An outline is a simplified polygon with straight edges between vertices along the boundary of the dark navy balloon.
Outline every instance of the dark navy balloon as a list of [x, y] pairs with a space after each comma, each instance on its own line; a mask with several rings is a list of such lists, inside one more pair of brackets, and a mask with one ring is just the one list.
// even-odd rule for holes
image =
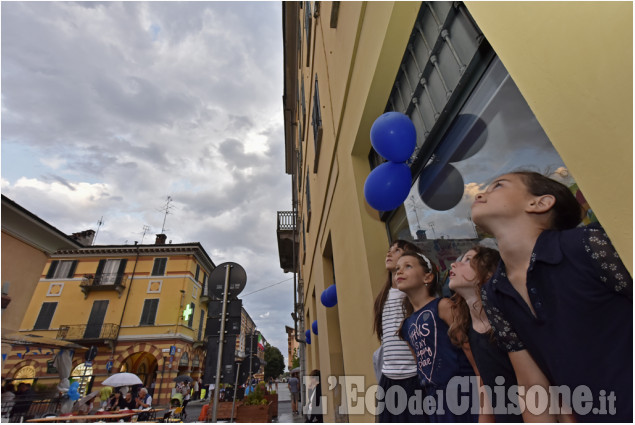
[[399, 112], [387, 112], [376, 119], [371, 128], [370, 135], [371, 143], [374, 149], [383, 157], [392, 162], [406, 162], [411, 156], [416, 146], [416, 130], [414, 124], [407, 115]]
[[386, 162], [373, 169], [367, 178], [364, 187], [364, 193], [366, 200], [371, 207], [379, 211], [390, 211], [400, 206], [406, 199], [409, 193], [412, 182], [412, 177], [409, 167], [404, 163]]
[[318, 335], [318, 323], [316, 319], [312, 324], [312, 329], [314, 334], [317, 335]]
[[327, 288], [323, 291], [320, 298], [322, 303], [325, 307], [330, 307], [328, 308], [335, 306], [337, 303], [337, 298], [336, 285], [334, 284]]
[[311, 332], [310, 330], [306, 330], [305, 333], [305, 339], [307, 344], [311, 344]]

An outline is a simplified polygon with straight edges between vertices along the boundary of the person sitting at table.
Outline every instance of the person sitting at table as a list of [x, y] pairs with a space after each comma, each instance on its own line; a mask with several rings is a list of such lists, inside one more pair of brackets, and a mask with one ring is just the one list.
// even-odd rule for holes
[[[139, 390], [139, 394], [136, 400], [136, 405], [137, 409], [150, 409], [152, 404], [152, 396], [149, 395], [147, 389], [144, 387]], [[143, 421], [144, 420], [148, 420], [150, 416], [149, 413], [140, 413], [138, 419]]]
[[115, 391], [108, 400], [105, 410], [109, 411], [113, 411], [118, 409], [119, 403], [121, 399], [122, 401], [122, 393], [119, 391]]
[[118, 410], [131, 410], [136, 408], [136, 404], [135, 400], [133, 400], [131, 392], [127, 392], [123, 398], [120, 398], [117, 411]]
[[152, 396], [149, 395], [147, 389], [142, 387], [139, 391], [139, 395], [136, 399], [136, 407], [145, 409], [146, 408], [150, 408], [152, 404]]

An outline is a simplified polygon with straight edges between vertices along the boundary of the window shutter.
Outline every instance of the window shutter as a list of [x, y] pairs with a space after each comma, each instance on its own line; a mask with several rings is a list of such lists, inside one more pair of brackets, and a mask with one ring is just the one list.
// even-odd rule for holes
[[47, 279], [49, 279], [53, 278], [54, 274], [59, 262], [58, 260], [53, 260], [55, 261], [52, 261], [46, 276]]
[[105, 266], [106, 260], [103, 259], [99, 261], [98, 266], [96, 271], [96, 275], [101, 275]]
[[74, 260], [69, 271], [67, 278], [73, 278], [75, 273], [76, 268], [78, 263], [78, 260]]
[[46, 302], [42, 304], [41, 309], [34, 325], [33, 329], [44, 330], [49, 329], [52, 318], [57, 306], [57, 302]]
[[155, 258], [152, 273], [153, 276], [161, 276], [165, 275], [165, 271], [167, 260], [167, 258]]
[[144, 301], [144, 305], [140, 322], [140, 325], [154, 325], [158, 306], [159, 299], [147, 299]]
[[120, 262], [119, 267], [117, 273], [116, 279], [114, 284], [117, 285], [121, 284], [125, 270], [127, 262], [127, 259], [122, 259]]

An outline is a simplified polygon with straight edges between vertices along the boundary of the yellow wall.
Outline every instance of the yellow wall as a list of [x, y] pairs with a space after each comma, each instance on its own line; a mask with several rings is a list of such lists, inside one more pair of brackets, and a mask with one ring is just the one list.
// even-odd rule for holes
[[10, 281], [9, 292], [12, 301], [2, 313], [2, 330], [17, 331], [21, 324], [40, 276], [41, 271], [46, 263], [48, 257], [40, 250], [34, 248], [3, 232], [1, 241], [2, 247], [2, 283]]
[[[298, 78], [304, 78], [307, 106], [302, 179], [303, 185], [300, 191], [300, 208], [306, 224], [307, 208], [305, 181], [308, 164], [311, 196], [311, 218], [306, 230], [306, 259], [301, 271], [304, 281], [305, 329], [310, 329], [313, 320], [318, 319], [319, 335], [312, 335], [312, 344], [307, 347], [307, 372], [318, 367], [323, 376], [364, 376], [365, 384], [356, 397], [364, 398], [364, 389], [376, 383], [372, 365], [372, 354], [379, 344], [372, 332], [373, 300], [385, 280], [385, 270], [382, 262], [388, 243], [385, 225], [379, 219], [377, 212], [368, 208], [364, 202], [363, 185], [370, 168], [367, 157], [370, 150], [369, 132], [373, 121], [382, 113], [419, 8], [420, 3], [400, 2], [341, 2], [338, 25], [335, 29], [329, 27], [331, 2], [321, 2], [320, 19], [312, 20], [317, 26], [312, 34], [313, 68], [306, 68], [306, 50], [302, 52], [302, 75]], [[314, 80], [316, 72], [318, 76], [323, 132], [322, 145], [316, 174], [313, 166], [315, 155], [311, 114]], [[333, 282], [329, 264], [325, 267], [325, 257], [333, 259], [338, 290], [338, 306], [328, 310], [320, 302], [321, 292]], [[339, 387], [336, 392], [323, 390], [330, 408], [324, 421], [333, 421], [335, 417], [332, 407], [340, 405]], [[349, 414], [349, 422], [374, 422], [373, 413], [364, 407], [364, 414]], [[300, 259], [305, 254], [301, 247]], [[300, 10], [302, 23], [304, 10]]]
[[605, 228], [625, 264], [632, 273], [633, 239], [632, 217], [633, 99], [633, 6], [631, 2], [466, 2], [468, 9], [504, 64], [556, 149], [573, 175], [599, 220]]

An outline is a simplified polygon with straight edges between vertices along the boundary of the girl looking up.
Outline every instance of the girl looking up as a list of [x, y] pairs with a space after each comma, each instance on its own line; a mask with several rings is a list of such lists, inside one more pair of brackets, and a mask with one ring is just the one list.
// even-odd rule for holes
[[633, 422], [633, 339], [632, 278], [622, 263], [605, 232], [600, 226], [575, 227], [581, 222], [581, 207], [567, 187], [538, 173], [528, 172], [514, 172], [497, 177], [484, 192], [478, 194], [472, 206], [472, 217], [475, 223], [497, 239], [502, 261], [482, 292], [483, 304], [499, 345], [508, 352], [521, 388], [530, 389], [534, 384], [563, 386], [571, 392], [568, 402], [577, 421]]
[[[446, 298], [436, 298], [439, 288], [438, 277], [435, 266], [421, 253], [405, 252], [398, 261], [396, 272], [397, 287], [407, 295], [408, 301], [406, 307], [409, 314], [401, 326], [401, 334], [411, 347], [415, 356], [419, 381], [424, 390], [427, 400], [434, 400], [433, 406], [424, 401], [424, 412], [429, 415], [430, 422], [475, 422], [478, 416], [472, 413], [469, 392], [469, 376], [474, 375], [474, 371], [464, 351], [452, 344], [448, 335], [449, 326], [453, 323], [450, 301]], [[453, 377], [465, 377], [463, 381], [464, 385], [448, 385]], [[468, 390], [468, 394], [461, 394], [461, 390]]]
[[[398, 335], [399, 328], [404, 318], [403, 301], [405, 294], [396, 288], [396, 284], [393, 281], [393, 273], [399, 258], [405, 250], [418, 251], [417, 246], [404, 240], [397, 240], [390, 247], [386, 255], [385, 264], [388, 276], [385, 285], [375, 300], [374, 309], [374, 330], [381, 341], [382, 359], [380, 363], [381, 375], [379, 385], [383, 390], [384, 395], [392, 386], [398, 386], [404, 389], [409, 399], [419, 387], [417, 377], [416, 363], [408, 346]], [[410, 414], [408, 408], [399, 413], [393, 409], [389, 409], [384, 398], [383, 409], [378, 409], [378, 422], [415, 422], [428, 421], [424, 415]], [[394, 401], [391, 405], [398, 405]]]
[[518, 396], [514, 391], [514, 387], [517, 383], [513, 368], [506, 352], [497, 347], [491, 335], [491, 328], [481, 302], [480, 291], [482, 287], [489, 279], [496, 269], [500, 259], [498, 251], [478, 245], [469, 250], [458, 260], [452, 264], [449, 276], [449, 287], [456, 293], [451, 297], [454, 321], [449, 330], [449, 337], [454, 345], [461, 347], [468, 343], [483, 384], [489, 389], [486, 394], [486, 411], [494, 416], [487, 417], [488, 421], [503, 422], [523, 422], [518, 402]]

